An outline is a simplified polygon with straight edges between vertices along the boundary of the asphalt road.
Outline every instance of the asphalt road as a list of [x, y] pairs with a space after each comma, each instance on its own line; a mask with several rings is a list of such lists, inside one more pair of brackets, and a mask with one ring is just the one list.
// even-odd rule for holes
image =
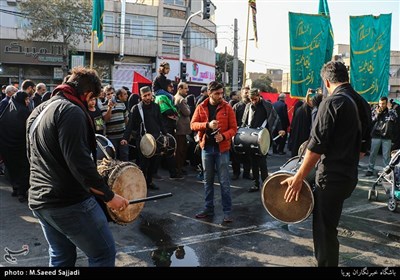
[[[232, 182], [233, 216], [234, 221], [229, 224], [222, 223], [223, 216], [218, 184], [216, 185], [215, 216], [206, 220], [199, 220], [193, 217], [203, 207], [203, 184], [196, 179], [196, 172], [188, 167], [189, 173], [184, 180], [174, 181], [168, 179], [167, 171], [159, 170], [165, 180], [155, 182], [161, 190], [149, 191], [148, 196], [172, 192], [172, 197], [147, 202], [137, 219], [127, 225], [110, 224], [114, 235], [117, 247], [117, 266], [128, 267], [178, 266], [205, 267], [312, 267], [316, 264], [313, 255], [311, 217], [302, 222], [288, 226], [272, 218], [263, 207], [260, 192], [248, 193], [247, 189], [252, 185], [251, 181], [242, 179]], [[390, 212], [387, 207], [388, 198], [381, 187], [378, 187], [379, 193], [378, 201], [368, 202], [367, 197], [368, 191], [376, 177], [364, 177], [367, 158], [360, 163], [359, 183], [352, 196], [345, 203], [339, 227], [340, 255], [340, 267], [400, 267], [400, 211]], [[0, 247], [14, 251], [23, 250], [28, 246], [29, 250], [14, 256], [14, 262], [4, 254], [0, 261], [0, 266], [9, 267], [39, 267], [48, 265], [48, 247], [39, 224], [25, 203], [19, 203], [16, 198], [11, 197], [11, 188], [3, 176], [0, 176]], [[287, 156], [268, 156], [268, 164], [270, 173], [277, 171], [288, 158]], [[87, 266], [87, 258], [79, 250], [77, 266]], [[377, 164], [383, 162], [378, 157]]]

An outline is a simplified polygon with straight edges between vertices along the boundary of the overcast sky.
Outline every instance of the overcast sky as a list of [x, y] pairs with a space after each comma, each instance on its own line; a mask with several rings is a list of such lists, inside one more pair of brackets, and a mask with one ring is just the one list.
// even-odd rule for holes
[[[280, 68], [288, 72], [290, 60], [289, 45], [288, 12], [305, 13], [313, 14], [318, 13], [319, 0], [256, 0], [257, 10], [258, 44], [258, 50], [255, 46], [254, 41], [249, 41], [248, 48], [248, 60], [254, 59], [255, 62], [248, 61], [247, 66], [248, 71], [253, 72], [265, 72], [265, 68]], [[329, 7], [335, 39], [335, 44], [349, 44], [350, 39], [349, 30], [349, 16], [367, 15], [371, 14], [375, 15], [392, 13], [391, 50], [400, 50], [400, 40], [399, 36], [400, 32], [400, 0], [328, 0]], [[234, 19], [238, 18], [239, 51], [238, 49], [239, 59], [244, 60], [244, 56], [247, 13], [247, 0], [211, 0], [217, 8], [216, 13], [216, 19], [218, 38], [217, 52], [225, 52], [225, 45], [229, 54], [233, 55], [233, 27]], [[250, 15], [249, 38], [253, 38], [254, 34]]]

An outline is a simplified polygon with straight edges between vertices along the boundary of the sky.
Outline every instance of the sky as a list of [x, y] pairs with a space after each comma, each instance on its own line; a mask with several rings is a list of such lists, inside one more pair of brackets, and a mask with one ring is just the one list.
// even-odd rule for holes
[[[318, 14], [319, 0], [256, 0], [257, 12], [258, 48], [255, 47], [255, 41], [248, 41], [247, 66], [247, 72], [264, 72], [268, 68], [278, 68], [288, 72], [290, 65], [288, 16], [289, 12], [313, 14]], [[334, 35], [334, 44], [349, 44], [350, 40], [349, 21], [349, 16], [371, 15], [375, 15], [392, 13], [391, 44], [391, 50], [395, 50], [400, 51], [400, 0], [328, 0], [328, 2]], [[211, 0], [217, 8], [215, 12], [218, 41], [217, 52], [225, 53], [225, 46], [229, 55], [233, 55], [234, 19], [237, 18], [238, 22], [238, 42], [239, 47], [238, 54], [240, 60], [244, 61], [245, 51], [246, 28], [247, 12], [247, 0]], [[255, 38], [250, 13], [249, 39]]]

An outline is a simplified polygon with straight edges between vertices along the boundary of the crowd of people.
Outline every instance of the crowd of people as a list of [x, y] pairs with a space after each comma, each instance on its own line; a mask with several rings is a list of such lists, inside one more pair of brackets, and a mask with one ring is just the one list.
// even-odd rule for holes
[[[194, 217], [204, 219], [214, 215], [214, 179], [220, 182], [223, 223], [234, 222], [230, 182], [241, 177], [254, 182], [247, 192], [258, 192], [268, 176], [268, 154], [258, 149], [239, 153], [233, 142], [239, 129], [246, 128], [260, 132], [268, 130], [273, 154], [285, 155], [288, 150], [293, 158], [298, 155], [300, 145], [306, 142], [303, 162], [296, 175], [283, 182], [287, 187], [285, 198], [287, 202], [298, 199], [302, 181], [313, 167], [317, 168], [313, 229], [315, 253], [319, 266], [337, 266], [339, 251], [337, 229], [344, 200], [350, 196], [357, 183], [359, 155], [370, 153], [367, 176], [373, 176], [377, 152], [382, 145], [384, 166], [390, 161], [390, 151], [400, 147], [399, 105], [382, 96], [377, 107], [370, 105], [350, 86], [346, 67], [341, 62], [328, 62], [320, 72], [329, 96], [309, 90], [305, 101], [297, 101], [290, 124], [284, 93], [279, 94], [277, 101], [265, 100], [256, 88], [243, 87], [240, 92], [232, 92], [228, 101], [223, 84], [213, 81], [202, 87], [198, 96], [189, 93], [189, 85], [185, 82], [175, 84], [167, 78], [170, 68], [168, 62], [162, 62], [152, 86], [141, 87], [139, 94], [133, 94], [125, 87], [115, 89], [112, 85], [102, 86], [96, 71], [80, 67], [74, 69], [53, 92], [47, 92], [46, 84], [26, 80], [21, 85], [21, 91], [12, 85], [4, 86], [0, 106], [0, 154], [7, 170], [13, 195], [22, 203], [27, 201], [34, 214], [39, 220], [49, 245], [51, 266], [75, 266], [77, 246], [88, 256], [90, 266], [113, 266], [115, 262], [115, 244], [99, 201], [103, 201], [113, 212], [127, 208], [128, 200], [112, 192], [98, 173], [96, 167], [98, 148], [95, 135], [103, 135], [110, 140], [115, 149], [115, 158], [120, 161], [135, 161], [143, 172], [148, 190], [159, 190], [153, 179], [161, 179], [157, 169], [166, 166], [171, 180], [181, 180], [188, 174], [187, 166], [198, 168], [199, 177], [204, 182], [204, 206]], [[140, 149], [143, 138], [150, 139], [154, 149], [153, 153]], [[65, 223], [72, 218], [74, 223]], [[358, 133], [348, 133], [349, 129]], [[232, 171], [228, 170], [232, 161]]]

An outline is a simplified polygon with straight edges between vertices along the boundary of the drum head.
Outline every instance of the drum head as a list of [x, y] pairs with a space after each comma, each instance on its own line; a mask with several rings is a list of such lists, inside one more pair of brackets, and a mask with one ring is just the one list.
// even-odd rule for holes
[[167, 133], [166, 136], [162, 135], [159, 136], [156, 141], [157, 149], [156, 147], [157, 152], [156, 153], [162, 156], [169, 157], [173, 157], [176, 152], [176, 146], [177, 148], [176, 140], [171, 134]]
[[115, 159], [116, 153], [115, 154], [115, 149], [112, 143], [109, 139], [104, 136], [100, 134], [97, 134], [95, 135], [96, 139], [96, 145], [97, 143], [96, 151], [97, 157], [96, 155], [97, 160], [102, 160], [103, 158], [114, 159]]
[[140, 150], [144, 157], [145, 156], [147, 158], [151, 158], [155, 153], [157, 148], [155, 139], [151, 134], [147, 133], [143, 135], [140, 141]]
[[260, 130], [259, 134], [258, 135], [258, 143], [260, 152], [262, 155], [266, 155], [267, 154], [270, 147], [270, 135], [268, 130], [264, 128], [265, 129]]
[[[129, 200], [133, 200], [147, 197], [147, 192], [146, 181], [144, 176], [142, 172], [135, 164], [127, 162], [123, 162], [116, 166], [109, 176], [108, 183], [114, 193], [118, 194], [125, 198]], [[130, 204], [127, 208], [122, 211], [112, 211], [108, 209], [109, 214], [116, 223], [121, 224], [126, 224], [131, 222], [137, 218], [144, 206], [144, 202], [142, 203]]]
[[270, 215], [277, 220], [287, 224], [298, 223], [307, 219], [312, 212], [314, 205], [314, 200], [311, 188], [307, 181], [303, 180], [303, 186], [300, 193], [298, 201], [293, 201], [289, 203], [285, 203], [284, 196], [288, 185], [281, 185], [280, 183], [287, 178], [293, 175], [291, 172], [279, 171], [271, 175], [264, 183], [262, 191], [262, 202], [265, 208]]

